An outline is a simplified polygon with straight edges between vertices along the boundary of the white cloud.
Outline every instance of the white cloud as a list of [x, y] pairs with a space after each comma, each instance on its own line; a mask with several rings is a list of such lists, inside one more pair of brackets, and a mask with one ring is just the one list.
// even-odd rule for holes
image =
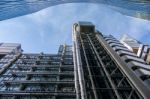
[[[122, 33], [127, 33], [132, 34], [135, 38], [142, 39], [139, 37], [143, 37], [148, 32], [146, 31], [150, 31], [150, 22], [144, 21], [141, 19], [132, 18], [124, 16], [119, 13], [114, 11], [106, 6], [98, 4], [90, 4], [84, 3], [80, 4], [64, 4], [51, 7], [32, 14], [21, 17], [16, 18], [9, 21], [1, 22], [0, 25], [0, 40], [1, 38], [1, 31], [5, 32], [5, 34], [3, 37], [3, 40], [13, 39], [11, 37], [5, 38], [4, 37], [5, 35], [6, 37], [10, 34], [7, 32], [10, 32], [14, 34], [16, 33], [16, 35], [13, 35], [17, 37], [18, 34], [21, 36], [19, 41], [23, 43], [25, 47], [25, 51], [34, 51], [36, 52], [40, 50], [43, 51], [48, 52], [49, 50], [53, 50], [60, 44], [67, 43], [71, 44], [71, 33], [72, 25], [74, 22], [81, 21], [90, 21], [94, 23], [99, 31], [100, 31], [104, 34], [111, 34], [118, 38], [119, 38]], [[18, 33], [20, 32], [25, 34], [23, 35], [22, 35]]]

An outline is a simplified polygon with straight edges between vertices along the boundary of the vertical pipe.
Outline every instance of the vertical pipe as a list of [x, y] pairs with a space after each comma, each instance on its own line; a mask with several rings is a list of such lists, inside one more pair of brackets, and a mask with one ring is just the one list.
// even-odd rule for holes
[[80, 93], [79, 84], [78, 73], [77, 69], [78, 70], [77, 64], [76, 53], [75, 48], [75, 44], [73, 44], [73, 54], [74, 68], [74, 75], [75, 85], [76, 95], [76, 99], [80, 99]]
[[80, 89], [81, 95], [81, 99], [87, 99], [86, 90], [85, 86], [85, 82], [84, 78], [82, 65], [80, 53], [79, 43], [77, 39], [78, 39], [78, 34], [75, 30], [75, 27], [79, 24], [74, 24], [73, 27], [73, 35], [74, 49], [76, 50], [74, 50], [76, 54], [75, 57], [76, 61], [77, 65], [76, 63], [77, 67], [78, 74], [79, 80]]

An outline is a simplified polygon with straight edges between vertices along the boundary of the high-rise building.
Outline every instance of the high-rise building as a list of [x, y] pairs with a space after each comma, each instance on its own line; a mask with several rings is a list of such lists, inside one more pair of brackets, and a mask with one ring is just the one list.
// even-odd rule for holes
[[133, 52], [139, 57], [143, 59], [149, 64], [150, 64], [150, 46], [148, 45], [146, 45], [140, 42], [126, 34], [124, 34], [120, 41], [121, 41], [122, 45], [123, 43], [125, 47], [126, 46], [129, 50]]
[[144, 60], [140, 58], [135, 54], [127, 48], [125, 46], [112, 36], [106, 36], [99, 32], [95, 30], [95, 26], [91, 23], [87, 22], [78, 22], [80, 23], [75, 23], [73, 27], [74, 49], [74, 58], [76, 89], [77, 95], [77, 99], [131, 99], [150, 99], [150, 67]]
[[2, 64], [0, 74], [0, 95], [1, 99], [150, 99], [150, 67], [144, 60], [139, 57], [132, 51], [131, 51], [121, 43], [121, 42], [110, 35], [106, 36], [96, 30], [94, 25], [89, 22], [78, 22], [73, 25], [73, 29], [72, 33], [73, 39], [73, 47], [69, 45], [61, 45], [59, 49], [57, 54], [46, 54], [42, 53], [38, 54], [28, 53], [22, 53], [22, 52], [15, 54], [16, 53], [9, 54], [2, 58], [0, 62]]
[[89, 3], [93, 3], [109, 5], [106, 7], [109, 7], [121, 13], [126, 15], [145, 19], [150, 20], [150, 1], [148, 0], [0, 0], [0, 20], [8, 19], [11, 18], [15, 17], [32, 13], [48, 7], [60, 4], [69, 3], [84, 3], [82, 2]]

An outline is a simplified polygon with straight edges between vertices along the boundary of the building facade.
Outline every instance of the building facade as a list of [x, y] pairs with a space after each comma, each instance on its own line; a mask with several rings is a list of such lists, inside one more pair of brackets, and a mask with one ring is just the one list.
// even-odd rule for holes
[[150, 67], [144, 60], [140, 58], [121, 43], [116, 39], [112, 36], [106, 36], [99, 32], [95, 30], [95, 26], [91, 23], [85, 22], [74, 23], [73, 29], [74, 49], [74, 62], [76, 74], [75, 78], [77, 82], [76, 83], [76, 92], [81, 94], [77, 94], [77, 99], [131, 99], [149, 99], [150, 97], [149, 92], [150, 94]]
[[150, 64], [150, 46], [148, 45], [146, 45], [129, 36], [127, 34], [123, 35], [123, 36], [120, 41], [121, 41], [122, 44], [127, 47], [130, 51], [134, 52], [137, 56], [143, 59], [149, 64]]
[[[59, 49], [58, 54], [46, 54], [42, 53], [38, 54], [26, 54], [20, 53], [16, 55], [12, 54], [7, 54], [4, 58], [0, 60], [0, 63], [9, 62], [11, 62], [11, 64], [6, 63], [7, 65], [6, 67], [5, 64], [2, 71], [1, 69], [0, 76], [0, 99], [76, 99], [74, 80], [74, 69], [73, 62], [72, 47], [67, 45], [61, 45]], [[8, 59], [14, 59], [12, 60], [8, 61], [10, 60]]]
[[150, 20], [150, 1], [148, 0], [0, 0], [0, 20], [3, 20], [11, 18], [28, 14], [35, 12], [48, 7], [53, 6], [60, 4], [69, 3], [91, 3], [102, 4], [109, 5], [106, 7], [109, 7], [123, 14], [130, 16], [144, 19], [149, 20]]
[[138, 57], [135, 53], [131, 51], [126, 47], [119, 41], [110, 35], [106, 36], [96, 30], [94, 25], [89, 22], [78, 22], [73, 25], [72, 35], [73, 37], [73, 47], [68, 45], [61, 45], [59, 49], [57, 54], [49, 54], [39, 53], [41, 54], [25, 53], [27, 54], [21, 52], [16, 54], [14, 53], [8, 54], [0, 60], [1, 65], [2, 63], [0, 74], [0, 98], [3, 99], [150, 99], [150, 66], [142, 59]]

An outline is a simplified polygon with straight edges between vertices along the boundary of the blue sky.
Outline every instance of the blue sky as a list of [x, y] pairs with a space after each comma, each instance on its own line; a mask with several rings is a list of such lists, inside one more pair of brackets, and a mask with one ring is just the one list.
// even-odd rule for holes
[[24, 52], [32, 52], [36, 53], [40, 52], [51, 53], [56, 53], [58, 48], [60, 44], [72, 44], [72, 25], [74, 22], [81, 21], [89, 21], [96, 25], [96, 28], [104, 34], [110, 34], [117, 38], [118, 39], [125, 33], [126, 33], [139, 40], [146, 44], [150, 44], [150, 21], [148, 21], [141, 19], [125, 16], [109, 8], [108, 6], [99, 4], [77, 3], [71, 3], [67, 4], [63, 4], [55, 6], [50, 7], [35, 13], [11, 19], [2, 21], [0, 21], [0, 42], [4, 42], [21, 43], [24, 50]]

